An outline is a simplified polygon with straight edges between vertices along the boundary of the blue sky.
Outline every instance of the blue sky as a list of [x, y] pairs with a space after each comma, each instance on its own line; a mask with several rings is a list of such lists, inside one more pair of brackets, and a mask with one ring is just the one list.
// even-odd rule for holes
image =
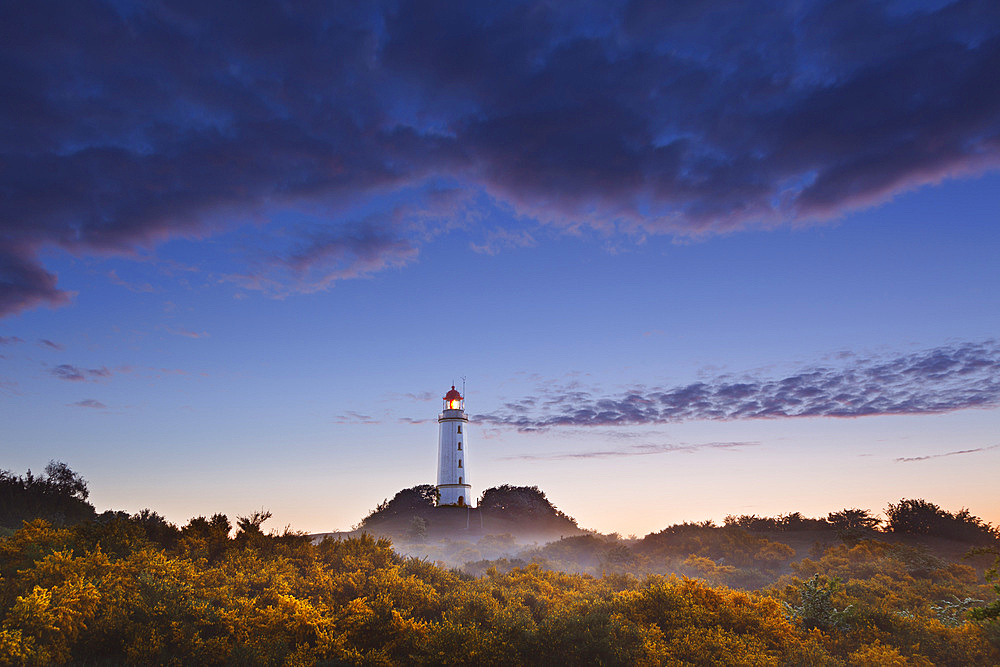
[[322, 6], [227, 13], [221, 5], [91, 3], [51, 11], [32, 5], [4, 9], [0, 254], [0, 467], [17, 471], [62, 459], [89, 479], [98, 508], [156, 509], [176, 522], [222, 510], [234, 516], [267, 507], [279, 523], [310, 531], [345, 528], [399, 488], [434, 481], [437, 410], [449, 384], [466, 376], [472, 416], [468, 472], [476, 492], [500, 483], [536, 484], [585, 527], [641, 534], [684, 520], [799, 511], [813, 515], [919, 497], [1000, 522], [1000, 504], [989, 472], [1000, 464], [1000, 291], [998, 210], [1000, 172], [1000, 15], [992, 2], [952, 2], [883, 10], [863, 3], [775, 3], [771, 12], [751, 12], [738, 3], [690, 3], [664, 14], [651, 2], [600, 3], [572, 14], [542, 4], [452, 5], [371, 4], [356, 13]]

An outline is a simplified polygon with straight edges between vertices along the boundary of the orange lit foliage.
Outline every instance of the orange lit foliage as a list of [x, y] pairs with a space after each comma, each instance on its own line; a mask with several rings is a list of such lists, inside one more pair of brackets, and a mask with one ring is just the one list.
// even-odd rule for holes
[[[836, 607], [854, 604], [858, 611], [848, 630], [812, 631], [788, 616], [780, 600], [795, 601], [801, 578], [766, 594], [732, 590], [689, 579], [611, 574], [601, 577], [545, 570], [535, 564], [502, 572], [490, 567], [479, 579], [394, 553], [388, 540], [364, 537], [313, 544], [303, 536], [289, 533], [265, 535], [260, 529], [262, 514], [240, 521], [235, 539], [229, 537], [226, 517], [196, 519], [175, 534], [164, 534], [155, 521], [113, 518], [103, 524], [58, 530], [43, 521], [32, 522], [0, 543], [0, 663], [173, 664], [524, 664], [528, 665], [581, 664], [653, 665], [664, 664], [996, 664], [1000, 657], [979, 626], [969, 622], [949, 627], [934, 618], [929, 605], [941, 595], [970, 591], [970, 573], [961, 567], [922, 563], [918, 557], [872, 543], [833, 548], [820, 559], [795, 566], [802, 577], [817, 571], [844, 579]], [[722, 540], [734, 550], [773, 551], [776, 543], [758, 542], [736, 533], [735, 541]], [[726, 571], [703, 555], [687, 558], [692, 568]], [[710, 555], [714, 538], [701, 545]]]
[[[901, 656], [917, 664], [982, 664], [1000, 660], [1000, 651], [986, 641], [988, 628], [971, 622], [963, 622], [953, 626], [944, 623], [932, 607], [938, 601], [973, 596], [988, 598], [990, 594], [987, 586], [977, 583], [978, 578], [972, 567], [943, 561], [922, 550], [902, 545], [866, 540], [854, 546], [842, 545], [829, 548], [819, 560], [806, 559], [791, 568], [802, 577], [816, 573], [839, 580], [841, 584], [833, 600], [835, 606], [841, 609], [854, 605], [849, 631], [830, 634], [825, 645], [836, 655], [850, 654], [863, 664], [902, 664], [897, 656]], [[774, 587], [774, 595], [794, 603], [801, 580], [793, 579], [782, 588]], [[875, 662], [865, 663], [859, 656], [866, 656]]]

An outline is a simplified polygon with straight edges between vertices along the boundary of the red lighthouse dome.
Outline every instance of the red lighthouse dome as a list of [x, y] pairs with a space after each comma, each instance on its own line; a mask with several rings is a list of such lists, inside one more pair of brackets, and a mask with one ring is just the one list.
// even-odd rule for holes
[[457, 391], [454, 385], [453, 385], [443, 398], [445, 409], [461, 409], [461, 403], [463, 399], [459, 391]]

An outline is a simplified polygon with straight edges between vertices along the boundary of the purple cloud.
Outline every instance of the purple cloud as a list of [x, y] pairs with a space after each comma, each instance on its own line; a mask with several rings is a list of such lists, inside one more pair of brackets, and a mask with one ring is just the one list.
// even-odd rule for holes
[[197, 339], [210, 337], [210, 334], [206, 332], [198, 332], [178, 327], [163, 327], [167, 332], [171, 334], [189, 338]]
[[356, 225], [338, 229], [307, 232], [296, 247], [283, 254], [273, 254], [264, 258], [263, 265], [251, 273], [229, 277], [229, 280], [246, 288], [282, 295], [292, 290], [299, 292], [314, 292], [328, 288], [338, 281], [368, 276], [391, 267], [402, 267], [415, 259], [419, 251], [413, 240], [404, 238], [393, 232], [373, 225]]
[[82, 407], [96, 409], [108, 409], [108, 406], [99, 401], [95, 399], [85, 399], [67, 405], [71, 406]]
[[377, 424], [381, 422], [371, 416], [352, 411], [348, 411], [343, 414], [335, 417], [333, 423], [344, 424]]
[[987, 446], [965, 450], [952, 451], [944, 453], [913, 457], [900, 457], [895, 459], [896, 462], [906, 463], [946, 457], [976, 453], [998, 449], [1000, 445]]
[[84, 369], [68, 364], [61, 364], [50, 369], [50, 373], [59, 379], [69, 381], [80, 382], [95, 379], [104, 379], [109, 378], [113, 375], [112, 371], [105, 367], [97, 369]]
[[961, 343], [888, 359], [847, 356], [840, 366], [810, 366], [781, 378], [719, 376], [688, 385], [644, 389], [611, 396], [598, 396], [576, 389], [550, 389], [544, 394], [505, 404], [501, 410], [476, 416], [476, 421], [528, 431], [569, 426], [615, 426], [671, 423], [684, 421], [800, 417], [856, 417], [876, 415], [944, 413], [964, 409], [1000, 406], [1000, 346], [993, 340], [980, 343]]
[[23, 339], [16, 336], [0, 336], [0, 345], [9, 345], [19, 343], [24, 343]]
[[125, 288], [130, 291], [140, 293], [151, 293], [155, 292], [155, 288], [148, 282], [138, 283], [131, 283], [119, 277], [116, 270], [112, 270], [107, 273], [108, 279], [114, 284]]
[[716, 442], [693, 444], [643, 444], [631, 446], [625, 449], [613, 450], [603, 450], [563, 453], [548, 455], [520, 455], [505, 457], [500, 457], [506, 460], [550, 461], [563, 460], [592, 459], [599, 459], [655, 455], [669, 453], [689, 453], [709, 449], [734, 450], [749, 447], [760, 446], [759, 442], [745, 441], [747, 442]]
[[44, 347], [47, 347], [56, 350], [61, 351], [65, 349], [63, 345], [47, 339], [39, 339], [38, 344]]
[[[44, 248], [127, 256], [174, 237], [196, 238], [252, 223], [255, 231], [278, 209], [303, 206], [323, 212], [301, 246], [233, 279], [268, 292], [306, 291], [411, 262], [428, 235], [419, 210], [389, 216], [372, 230], [359, 227], [354, 213], [374, 201], [392, 201], [440, 184], [517, 213], [529, 225], [698, 236], [741, 228], [827, 219], [942, 179], [973, 175], [1000, 166], [1000, 87], [986, 83], [1000, 79], [1000, 5], [990, 0], [967, 0], [928, 10], [919, 5], [788, 0], [769, 4], [718, 2], [671, 4], [640, 0], [590, 5], [587, 11], [565, 3], [470, 3], [256, 4], [233, 15], [225, 5], [80, 0], [53, 8], [45, 2], [4, 4], [0, 18], [0, 317], [40, 305], [59, 306], [73, 298], [39, 260]], [[533, 243], [532, 231], [481, 229], [480, 251]]]

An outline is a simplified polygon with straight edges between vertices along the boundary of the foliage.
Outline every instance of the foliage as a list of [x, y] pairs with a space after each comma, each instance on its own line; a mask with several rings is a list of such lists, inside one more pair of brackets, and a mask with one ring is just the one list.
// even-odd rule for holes
[[975, 544], [991, 544], [1000, 538], [1000, 531], [970, 513], [968, 509], [963, 509], [956, 513], [949, 512], [932, 503], [922, 499], [902, 499], [896, 504], [890, 503], [884, 512], [888, 517], [887, 530], [892, 532], [939, 536]]
[[832, 599], [840, 584], [840, 580], [835, 578], [827, 580], [822, 577], [818, 573], [800, 585], [798, 592], [800, 599], [800, 604], [796, 605], [785, 602], [785, 608], [789, 616], [801, 622], [806, 628], [813, 629], [827, 630], [846, 627], [853, 612], [853, 606], [849, 606], [842, 610], [837, 610], [833, 605]]
[[739, 516], [729, 515], [725, 517], [724, 524], [728, 527], [736, 527], [756, 531], [786, 531], [819, 530], [829, 529], [830, 525], [823, 519], [815, 519], [804, 517], [800, 512], [795, 512], [775, 517], [759, 517], [755, 515], [743, 515]]
[[846, 509], [830, 513], [827, 518], [827, 522], [836, 530], [839, 537], [846, 541], [855, 542], [865, 537], [869, 537], [881, 526], [882, 520], [871, 514], [870, 510], [853, 508]]
[[29, 469], [24, 476], [18, 476], [9, 471], [0, 470], [0, 526], [16, 529], [26, 520], [42, 518], [57, 524], [73, 524], [93, 518], [95, 514], [94, 507], [86, 501], [89, 495], [86, 481], [62, 462], [50, 461], [41, 477], [35, 477]]
[[878, 528], [882, 521], [878, 518], [872, 515], [870, 510], [853, 508], [830, 513], [827, 518], [827, 522], [834, 528], [841, 531], [860, 530], [872, 531]]
[[[616, 665], [699, 664], [996, 664], [1000, 656], [982, 628], [963, 619], [947, 626], [936, 617], [930, 601], [980, 594], [971, 568], [943, 562], [914, 568], [910, 552], [872, 541], [833, 547], [816, 560], [792, 565], [821, 574], [761, 592], [737, 591], [698, 580], [657, 575], [638, 577], [615, 569], [650, 566], [636, 542], [592, 535], [563, 540], [544, 553], [553, 561], [595, 556], [604, 577], [547, 570], [536, 564], [509, 560], [496, 567], [484, 563], [477, 578], [394, 552], [391, 542], [368, 535], [316, 543], [290, 531], [265, 533], [266, 510], [238, 518], [235, 532], [225, 516], [195, 517], [179, 530], [150, 513], [107, 513], [91, 523], [66, 528], [43, 521], [30, 522], [0, 542], [0, 664], [352, 664], [405, 665], [431, 664]], [[686, 545], [723, 553], [734, 563], [747, 554], [773, 550], [775, 543], [741, 529], [702, 527], [676, 529], [647, 543], [679, 555]], [[687, 566], [719, 577], [736, 567], [687, 554]], [[482, 549], [511, 549], [515, 541], [508, 535], [480, 539]], [[856, 610], [849, 633], [838, 630], [844, 608]], [[781, 601], [787, 602], [801, 623], [789, 619]]]
[[953, 595], [950, 599], [942, 600], [937, 604], [931, 606], [931, 610], [943, 624], [952, 627], [961, 625], [964, 616], [978, 605], [983, 603], [983, 600], [970, 597], [961, 599]]
[[[992, 621], [995, 623], [1000, 623], [1000, 597], [998, 599], [982, 607], [974, 608], [970, 610], [970, 617], [980, 620]], [[995, 547], [991, 549], [980, 549], [978, 553], [988, 553], [996, 555], [996, 560], [992, 566], [986, 571], [986, 579], [991, 582], [995, 593], [1000, 596], [1000, 566], [1000, 549]]]
[[794, 550], [785, 544], [752, 534], [746, 530], [732, 526], [720, 528], [704, 528], [688, 524], [666, 528], [661, 532], [648, 535], [636, 544], [634, 548], [637, 553], [665, 564], [678, 558], [685, 559], [691, 554], [711, 559], [717, 564], [773, 570], [787, 563], [794, 555]]
[[434, 509], [438, 498], [438, 490], [434, 485], [424, 484], [399, 491], [391, 500], [385, 500], [370, 512], [360, 523], [360, 527], [368, 527], [395, 518], [413, 515], [420, 515]]
[[570, 525], [576, 528], [577, 522], [554, 507], [541, 490], [536, 486], [514, 486], [506, 484], [485, 490], [478, 503], [479, 510], [485, 514], [502, 513], [506, 518], [537, 521], [541, 519]]
[[[423, 546], [467, 563], [465, 571], [445, 568], [429, 559], [400, 556], [389, 540], [368, 535], [318, 541], [291, 530], [264, 532], [270, 513], [263, 509], [237, 518], [235, 528], [226, 515], [198, 516], [179, 528], [152, 511], [108, 512], [71, 526], [37, 518], [0, 537], [0, 664], [399, 665], [441, 664], [606, 665], [712, 664], [794, 665], [893, 664], [1000, 665], [996, 567], [985, 585], [975, 567], [953, 561], [947, 550], [931, 552], [900, 531], [888, 542], [869, 538], [815, 547], [799, 562], [790, 543], [804, 550], [815, 537], [811, 523], [796, 512], [776, 519], [788, 527], [766, 537], [753, 529], [754, 521], [736, 519], [721, 527], [709, 522], [673, 526], [639, 540], [588, 533], [525, 549], [511, 533], [425, 543], [426, 518], [454, 508], [434, 508], [430, 486], [402, 491], [377, 511], [395, 513]], [[544, 520], [569, 521], [533, 487], [501, 487], [483, 496], [491, 510]], [[859, 527], [877, 537], [866, 509], [830, 514], [826, 529]], [[804, 539], [791, 526], [811, 530]]]

